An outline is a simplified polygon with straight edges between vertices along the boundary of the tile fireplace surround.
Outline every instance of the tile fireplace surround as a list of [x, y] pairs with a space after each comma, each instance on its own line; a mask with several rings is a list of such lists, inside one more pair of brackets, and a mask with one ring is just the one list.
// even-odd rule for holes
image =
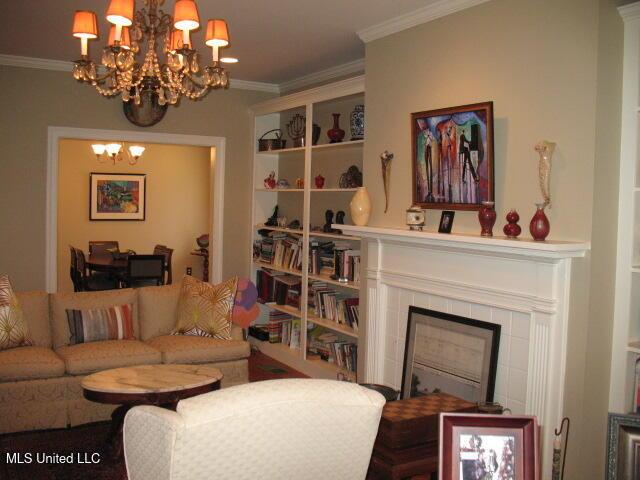
[[361, 294], [362, 311], [367, 313], [364, 323], [364, 345], [360, 346], [365, 358], [358, 376], [368, 382], [382, 383], [399, 389], [401, 384], [408, 311], [410, 305], [454, 314], [502, 325], [495, 393], [495, 400], [518, 414], [536, 415], [542, 427], [543, 471], [550, 471], [553, 427], [559, 425], [562, 416], [563, 394], [565, 374], [570, 282], [572, 258], [584, 256], [591, 245], [577, 242], [535, 242], [531, 240], [510, 240], [503, 237], [484, 238], [477, 235], [445, 234], [410, 231], [406, 229], [334, 225], [346, 234], [362, 236], [365, 261]]

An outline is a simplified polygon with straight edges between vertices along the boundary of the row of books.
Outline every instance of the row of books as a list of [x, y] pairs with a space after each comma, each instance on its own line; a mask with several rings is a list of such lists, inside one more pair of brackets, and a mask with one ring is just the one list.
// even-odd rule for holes
[[334, 277], [340, 281], [359, 282], [360, 280], [360, 251], [351, 249], [336, 249], [334, 252], [334, 256], [335, 270]]
[[299, 309], [299, 300], [301, 284], [301, 278], [295, 275], [291, 275], [265, 268], [257, 270], [255, 283], [258, 293], [258, 301], [261, 303], [267, 303], [274, 302], [280, 305], [290, 305]]
[[335, 242], [331, 241], [321, 241], [312, 238], [310, 239], [309, 260], [309, 273], [316, 275], [324, 274], [331, 275], [334, 273], [334, 258]]
[[254, 247], [254, 258], [271, 265], [292, 270], [302, 270], [302, 240], [301, 238], [288, 235], [282, 232], [270, 231], [267, 233], [262, 234], [260, 239], [255, 240]]
[[309, 290], [309, 294], [308, 305], [312, 312], [318, 317], [351, 327], [354, 331], [358, 331], [359, 309], [359, 298], [355, 297], [351, 297], [332, 288], [323, 282], [311, 282]]
[[357, 368], [357, 345], [353, 342], [342, 340], [334, 333], [327, 330], [317, 325], [314, 329], [309, 332], [308, 339], [308, 359], [314, 356], [318, 356], [323, 360], [335, 364], [339, 367], [351, 372], [356, 372]]
[[272, 310], [269, 313], [268, 325], [269, 337], [269, 343], [278, 343], [287, 345], [291, 348], [300, 348], [301, 321], [299, 319], [280, 311]]

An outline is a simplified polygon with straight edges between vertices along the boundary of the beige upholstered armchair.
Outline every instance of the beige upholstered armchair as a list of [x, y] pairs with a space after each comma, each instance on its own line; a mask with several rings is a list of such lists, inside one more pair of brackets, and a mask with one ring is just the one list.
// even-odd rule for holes
[[124, 426], [124, 447], [129, 480], [181, 480], [242, 479], [353, 480], [365, 478], [385, 399], [378, 393], [350, 383], [327, 380], [301, 379], [287, 379], [259, 382], [232, 387], [180, 401], [176, 412], [152, 406], [135, 407], [128, 412]]

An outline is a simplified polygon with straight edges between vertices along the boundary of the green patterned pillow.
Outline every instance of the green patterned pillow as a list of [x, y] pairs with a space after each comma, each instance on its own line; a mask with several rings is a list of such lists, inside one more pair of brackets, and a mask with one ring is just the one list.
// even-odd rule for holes
[[0, 350], [23, 346], [31, 345], [32, 343], [29, 336], [28, 327], [24, 318], [23, 312], [20, 306], [17, 298], [11, 286], [8, 275], [0, 275]]
[[194, 335], [211, 337], [221, 339], [231, 339], [231, 322], [237, 284], [237, 276], [216, 285], [212, 285], [189, 276], [185, 276], [182, 281], [182, 285], [177, 312], [177, 324], [173, 335]]

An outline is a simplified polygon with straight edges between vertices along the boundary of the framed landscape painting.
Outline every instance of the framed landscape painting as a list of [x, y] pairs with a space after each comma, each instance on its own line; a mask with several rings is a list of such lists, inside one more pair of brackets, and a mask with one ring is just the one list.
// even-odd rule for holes
[[412, 203], [423, 208], [463, 210], [478, 210], [483, 201], [494, 201], [493, 101], [475, 104], [415, 113], [411, 114], [412, 134]]
[[145, 220], [146, 174], [124, 174], [90, 173], [90, 220]]

